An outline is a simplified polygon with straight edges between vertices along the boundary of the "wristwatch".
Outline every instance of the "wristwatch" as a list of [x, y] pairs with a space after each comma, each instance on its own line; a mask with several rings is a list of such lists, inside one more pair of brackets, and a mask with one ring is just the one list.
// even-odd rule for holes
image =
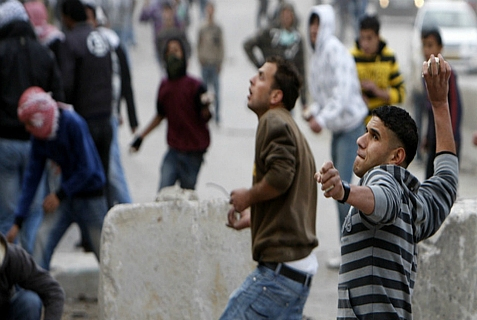
[[348, 182], [342, 180], [342, 184], [344, 191], [344, 195], [342, 199], [337, 201], [340, 203], [345, 203], [347, 200], [349, 196], [350, 192], [350, 187]]

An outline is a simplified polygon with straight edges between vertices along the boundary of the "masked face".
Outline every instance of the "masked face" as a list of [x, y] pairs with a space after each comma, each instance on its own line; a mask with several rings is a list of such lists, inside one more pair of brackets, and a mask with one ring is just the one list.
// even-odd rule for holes
[[166, 64], [166, 68], [169, 79], [175, 79], [179, 78], [184, 75], [185, 75], [185, 64], [184, 60], [180, 58], [173, 54], [169, 54], [167, 57]]
[[31, 87], [24, 92], [19, 100], [18, 113], [19, 120], [25, 124], [25, 129], [38, 139], [51, 139], [55, 137], [58, 124], [59, 111], [56, 103], [49, 94], [45, 93], [41, 88], [35, 87]]

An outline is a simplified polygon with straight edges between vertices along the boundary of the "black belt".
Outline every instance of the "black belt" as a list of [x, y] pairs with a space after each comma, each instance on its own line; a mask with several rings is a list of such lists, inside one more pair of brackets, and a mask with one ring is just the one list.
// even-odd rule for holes
[[259, 265], [263, 266], [272, 270], [283, 276], [300, 283], [305, 286], [311, 286], [312, 279], [312, 275], [307, 274], [293, 269], [282, 263], [266, 262], [259, 262]]

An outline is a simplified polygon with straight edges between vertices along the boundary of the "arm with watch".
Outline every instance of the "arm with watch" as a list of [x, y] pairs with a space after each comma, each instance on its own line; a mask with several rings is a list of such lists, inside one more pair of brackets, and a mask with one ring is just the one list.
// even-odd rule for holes
[[373, 191], [368, 186], [363, 186], [351, 185], [347, 182], [340, 179], [339, 171], [334, 167], [333, 162], [329, 161], [324, 163], [319, 172], [316, 173], [314, 177], [317, 182], [321, 184], [321, 190], [323, 191], [326, 198], [332, 198], [342, 203], [347, 203], [356, 208], [366, 215], [370, 215], [374, 212], [375, 202]]

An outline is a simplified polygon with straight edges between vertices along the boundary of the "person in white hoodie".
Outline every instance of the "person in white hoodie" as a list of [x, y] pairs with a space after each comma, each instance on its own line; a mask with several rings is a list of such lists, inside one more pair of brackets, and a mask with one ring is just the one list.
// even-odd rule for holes
[[[363, 121], [368, 112], [366, 105], [361, 96], [361, 89], [354, 60], [349, 51], [334, 34], [335, 26], [335, 18], [332, 6], [324, 4], [312, 7], [308, 21], [309, 41], [312, 51], [309, 64], [309, 89], [313, 101], [309, 108], [305, 111], [304, 116], [310, 127], [315, 133], [319, 133], [325, 128], [332, 132], [331, 155], [334, 165], [339, 171], [344, 181], [351, 181], [353, 173], [353, 163], [356, 156], [357, 148], [356, 142], [359, 136], [364, 133]], [[350, 206], [345, 203], [337, 202], [341, 229]], [[329, 262], [328, 267], [339, 267], [339, 260]]]

